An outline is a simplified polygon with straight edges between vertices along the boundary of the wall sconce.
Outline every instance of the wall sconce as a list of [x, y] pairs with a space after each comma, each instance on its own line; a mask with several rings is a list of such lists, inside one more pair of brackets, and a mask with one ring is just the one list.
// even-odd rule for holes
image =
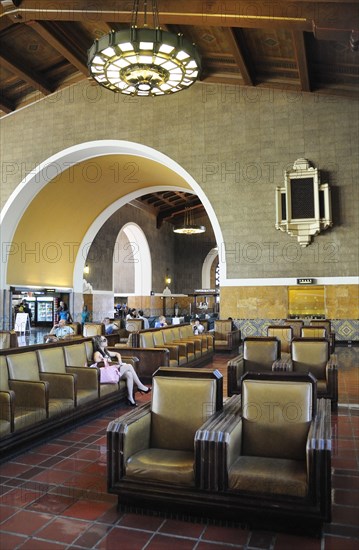
[[85, 275], [89, 274], [90, 270], [89, 266], [90, 265], [86, 264], [83, 271]]
[[166, 272], [165, 279], [165, 283], [168, 287], [171, 284], [172, 280], [172, 279], [169, 274], [169, 270], [167, 267]]

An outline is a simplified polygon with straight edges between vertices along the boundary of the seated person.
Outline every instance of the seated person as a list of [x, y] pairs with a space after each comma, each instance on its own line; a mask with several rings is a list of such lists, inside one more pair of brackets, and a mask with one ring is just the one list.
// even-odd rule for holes
[[205, 330], [204, 326], [201, 324], [199, 319], [195, 319], [193, 326], [193, 332], [195, 335], [202, 334]]
[[165, 316], [161, 315], [163, 316], [159, 316], [158, 321], [156, 321], [155, 326], [155, 328], [159, 328], [166, 327], [167, 325], [166, 319]]
[[105, 332], [107, 335], [111, 334], [119, 328], [115, 323], [111, 323], [110, 318], [106, 317], [107, 318], [104, 318], [103, 322], [105, 326]]
[[129, 364], [123, 363], [120, 353], [108, 350], [107, 347], [107, 340], [105, 336], [97, 336], [93, 337], [93, 346], [94, 352], [93, 359], [95, 364], [102, 363], [106, 366], [114, 364], [118, 366], [119, 380], [124, 379], [126, 380], [127, 390], [128, 391], [127, 404], [134, 407], [137, 405], [134, 399], [133, 392], [134, 384], [136, 384], [140, 393], [149, 393], [151, 389], [142, 384], [133, 366]]
[[145, 315], [144, 314], [143, 310], [139, 310], [138, 313], [138, 318], [143, 320], [143, 328], [145, 329], [149, 329], [149, 322], [147, 318], [143, 316]]
[[59, 323], [54, 325], [50, 332], [46, 341], [47, 342], [55, 341], [58, 339], [64, 338], [67, 336], [74, 335], [75, 333], [73, 329], [69, 326], [66, 324], [66, 320], [64, 319], [60, 319]]

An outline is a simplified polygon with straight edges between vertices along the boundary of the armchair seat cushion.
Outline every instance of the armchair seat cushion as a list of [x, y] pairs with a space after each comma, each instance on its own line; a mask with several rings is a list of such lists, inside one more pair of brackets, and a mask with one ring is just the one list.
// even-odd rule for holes
[[228, 488], [232, 491], [246, 491], [258, 493], [279, 495], [305, 498], [308, 493], [307, 473], [305, 460], [301, 461], [296, 460], [248, 456], [244, 455], [238, 457], [231, 468], [228, 473]]
[[147, 482], [155, 481], [153, 482], [167, 483], [184, 486], [194, 486], [195, 482], [194, 473], [194, 453], [190, 451], [151, 448], [137, 452], [128, 459], [126, 466], [126, 477], [138, 480], [142, 479]]

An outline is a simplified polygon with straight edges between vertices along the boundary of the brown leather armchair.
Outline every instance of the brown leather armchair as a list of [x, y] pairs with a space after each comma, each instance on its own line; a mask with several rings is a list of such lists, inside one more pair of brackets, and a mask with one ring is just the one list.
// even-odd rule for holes
[[98, 335], [104, 335], [105, 333], [105, 325], [102, 323], [84, 323], [83, 328], [83, 336], [86, 337], [92, 337]]
[[91, 401], [98, 399], [98, 385], [97, 376], [93, 373], [89, 374], [86, 380], [84, 367], [66, 367], [65, 359], [63, 349], [59, 347], [52, 347], [54, 348], [42, 349], [37, 350], [39, 368], [42, 379], [46, 380], [50, 383], [58, 383], [63, 380], [72, 388], [68, 390], [69, 394], [74, 401], [75, 407]]
[[275, 337], [279, 339], [281, 343], [281, 358], [286, 359], [290, 358], [290, 344], [292, 340], [293, 336], [293, 330], [291, 326], [287, 325], [271, 325], [267, 327], [267, 336], [271, 337]]
[[208, 462], [195, 453], [195, 433], [209, 417], [222, 408], [223, 396], [223, 384], [222, 375], [217, 371], [180, 368], [160, 368], [153, 375], [152, 402], [115, 420], [109, 424], [107, 431], [108, 457], [108, 487], [110, 492], [119, 495], [119, 504], [156, 508], [191, 506], [196, 494], [196, 490], [201, 484], [201, 468]]
[[301, 329], [304, 325], [304, 321], [299, 319], [285, 319], [284, 322], [284, 324], [292, 327], [293, 338], [294, 337], [300, 337], [300, 333]]
[[214, 345], [215, 351], [232, 351], [238, 348], [241, 342], [241, 333], [239, 329], [232, 329], [232, 320], [215, 320], [214, 325]]
[[44, 395], [47, 417], [60, 415], [74, 408], [75, 405], [74, 400], [73, 388], [71, 380], [58, 376], [49, 383], [48, 377], [40, 375], [36, 351], [29, 351], [31, 352], [20, 353], [7, 356], [8, 369], [11, 382], [11, 387], [19, 381], [30, 383], [36, 383], [39, 387], [44, 384]]
[[243, 353], [229, 361], [227, 364], [227, 384], [228, 396], [240, 393], [240, 381], [242, 376], [247, 372], [262, 372], [271, 371], [281, 367], [280, 359], [281, 349], [281, 344], [277, 337], [246, 337], [243, 341]]
[[336, 354], [330, 354], [330, 342], [324, 338], [294, 338], [291, 345], [291, 359], [293, 372], [304, 373], [310, 372], [317, 380], [317, 392], [319, 397], [324, 397], [330, 399], [333, 411], [337, 408], [338, 398], [338, 366]]
[[320, 528], [323, 522], [329, 522], [331, 518], [331, 446], [330, 401], [326, 399], [317, 399], [315, 378], [309, 374], [276, 373], [248, 373], [241, 379], [242, 406], [240, 414], [223, 414], [215, 419], [204, 438], [209, 447], [217, 441], [216, 458], [212, 463], [212, 488], [216, 490], [215, 505], [220, 514], [223, 506], [228, 519], [240, 517], [242, 522], [251, 525], [252, 521], [264, 528], [273, 528], [273, 522], [279, 520], [282, 529], [290, 525], [295, 526], [302, 532]]
[[325, 337], [329, 338], [331, 345], [331, 352], [334, 353], [335, 349], [335, 331], [332, 330], [331, 321], [327, 319], [318, 320], [320, 319], [316, 320], [311, 320], [310, 323], [310, 327], [315, 326], [313, 327], [321, 326], [325, 328], [327, 332], [327, 336]]
[[48, 388], [44, 382], [39, 382], [16, 380], [10, 380], [5, 356], [0, 356], [0, 387], [1, 419], [1, 437], [13, 432], [32, 425], [46, 419], [47, 413], [47, 396]]

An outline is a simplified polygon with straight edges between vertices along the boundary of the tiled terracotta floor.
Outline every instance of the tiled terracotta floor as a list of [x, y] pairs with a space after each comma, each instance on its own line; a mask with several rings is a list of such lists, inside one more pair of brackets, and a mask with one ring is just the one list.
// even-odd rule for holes
[[[229, 527], [178, 521], [159, 517], [116, 512], [116, 497], [106, 493], [106, 428], [110, 420], [129, 410], [125, 406], [105, 412], [102, 416], [74, 428], [0, 465], [2, 491], [0, 505], [0, 550], [60, 550], [81, 548], [133, 550], [228, 550], [233, 549], [304, 550], [356, 550], [359, 546], [359, 459], [358, 455], [359, 409], [359, 389], [358, 380], [359, 348], [343, 348], [337, 348], [340, 363], [339, 384], [340, 407], [332, 417], [333, 433], [333, 522], [324, 526], [322, 539], [257, 530], [250, 531]], [[225, 373], [228, 355], [218, 355], [212, 365]], [[143, 395], [139, 400], [143, 402], [149, 398]]]

